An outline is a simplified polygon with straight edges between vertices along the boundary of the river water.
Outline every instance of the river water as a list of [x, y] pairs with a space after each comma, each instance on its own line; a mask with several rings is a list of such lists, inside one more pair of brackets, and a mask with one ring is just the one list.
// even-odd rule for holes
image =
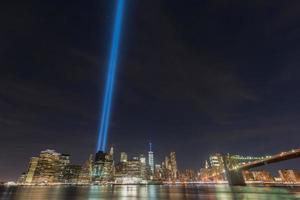
[[136, 200], [147, 199], [156, 200], [160, 199], [167, 200], [188, 200], [192, 199], [213, 200], [254, 200], [258, 199], [267, 200], [275, 200], [300, 199], [300, 187], [231, 187], [222, 185], [210, 186], [177, 186], [155, 185], [142, 186], [128, 185], [116, 185], [114, 186], [39, 186], [5, 187], [0, 187], [0, 199], [3, 200], [94, 200], [105, 199], [128, 200]]

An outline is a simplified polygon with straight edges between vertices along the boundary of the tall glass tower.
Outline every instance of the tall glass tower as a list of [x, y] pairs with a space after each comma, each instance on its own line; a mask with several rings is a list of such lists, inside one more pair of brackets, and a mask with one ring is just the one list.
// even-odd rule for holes
[[148, 163], [150, 167], [152, 174], [154, 173], [154, 154], [152, 150], [152, 144], [150, 141], [149, 146], [148, 159]]

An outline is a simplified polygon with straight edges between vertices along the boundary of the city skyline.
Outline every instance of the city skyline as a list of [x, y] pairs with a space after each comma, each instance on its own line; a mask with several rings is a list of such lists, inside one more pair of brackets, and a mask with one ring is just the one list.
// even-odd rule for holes
[[[234, 152], [212, 152], [208, 154], [206, 159], [198, 161], [199, 165], [195, 167], [185, 167], [180, 161], [178, 165], [181, 170], [192, 170], [197, 171], [202, 168], [206, 168], [205, 167], [208, 160], [209, 166], [213, 166], [211, 158], [220, 153], [224, 155], [229, 154], [232, 156], [244, 156], [244, 159], [261, 159], [270, 155], [270, 153], [250, 155], [251, 154], [242, 154], [238, 155], [238, 153]], [[118, 154], [121, 156], [114, 159], [120, 162], [122, 157], [122, 153], [126, 153], [126, 159], [131, 159], [137, 157], [141, 155], [147, 155], [146, 160], [147, 164], [151, 169], [149, 156], [151, 153], [153, 157], [154, 152], [150, 151], [153, 147], [152, 146], [152, 142], [148, 143], [145, 143], [145, 150], [141, 152], [128, 152], [123, 149], [118, 149], [118, 145], [110, 145], [108, 149], [114, 148], [114, 154]], [[300, 170], [297, 164], [300, 160], [294, 159], [282, 162], [272, 165], [267, 165], [263, 167], [258, 169], [262, 170], [266, 170], [272, 174], [276, 174], [280, 170], [285, 169]], [[153, 161], [154, 168], [156, 164], [160, 164], [165, 161], [165, 153], [155, 153], [155, 162]], [[18, 171], [12, 176], [7, 176], [7, 178], [2, 177], [1, 181], [8, 181], [17, 180], [20, 176], [20, 171]], [[76, 160], [76, 155], [71, 158], [72, 163], [78, 166], [84, 165], [86, 158], [80, 161]], [[23, 167], [23, 166], [27, 167], [26, 162], [23, 163], [18, 165]], [[68, 153], [65, 155], [70, 155], [68, 151], [61, 154]], [[48, 148], [44, 151], [51, 150], [52, 152], [51, 148]], [[92, 152], [88, 155], [94, 154], [96, 152]], [[173, 152], [170, 149], [169, 152]], [[36, 158], [30, 156], [31, 158]]]
[[85, 163], [79, 165], [72, 163], [70, 154], [61, 153], [48, 149], [41, 151], [39, 156], [31, 157], [26, 171], [21, 174], [16, 182], [18, 185], [51, 185], [55, 184], [80, 185], [131, 184], [177, 184], [194, 183], [221, 184], [227, 183], [232, 186], [238, 186], [249, 184], [300, 184], [300, 171], [292, 168], [278, 169], [276, 173], [271, 173], [267, 170], [259, 167], [300, 157], [300, 149], [294, 149], [273, 155], [257, 156], [215, 153], [210, 155], [204, 166], [196, 170], [192, 169], [180, 169], [178, 166], [178, 161], [176, 157], [176, 152], [170, 152], [163, 161], [154, 162], [155, 155], [152, 149], [152, 144], [149, 142], [149, 153], [147, 158], [142, 152], [130, 157], [126, 152], [121, 152], [118, 159], [115, 154], [114, 147], [110, 147], [109, 152], [104, 152], [100, 150], [95, 154], [91, 154]]
[[[164, 155], [168, 152], [175, 152], [181, 169], [196, 169], [203, 165], [209, 154], [218, 153], [234, 153], [238, 155], [260, 155], [266, 153], [272, 155], [278, 152], [298, 147], [300, 126], [299, 121], [300, 95], [298, 87], [300, 83], [299, 57], [299, 2], [283, 2], [252, 1], [248, 3], [229, 1], [201, 1], [191, 0], [187, 3], [165, 0], [143, 2], [136, 0], [126, 1], [122, 32], [122, 44], [119, 51], [119, 59], [112, 105], [112, 113], [109, 128], [108, 144], [116, 147], [116, 151], [124, 151], [130, 155], [140, 151], [147, 157], [149, 152], [148, 141], [152, 142], [155, 155], [154, 162], [164, 160]], [[0, 59], [1, 70], [0, 77], [0, 164], [0, 179], [16, 179], [32, 155], [46, 148], [72, 153], [74, 163], [84, 163], [88, 155], [96, 153], [100, 120], [101, 116], [114, 17], [115, 1], [76, 1], [71, 4], [56, 0], [41, 2], [22, 3], [16, 4], [12, 2], [4, 4], [5, 12], [0, 13], [3, 26]], [[294, 160], [274, 165], [274, 170], [284, 168], [297, 168], [300, 161]]]

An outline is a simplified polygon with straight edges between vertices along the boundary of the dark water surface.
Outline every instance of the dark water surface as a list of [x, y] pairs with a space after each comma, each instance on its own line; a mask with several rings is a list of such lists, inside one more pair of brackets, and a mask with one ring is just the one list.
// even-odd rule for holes
[[259, 199], [272, 200], [300, 199], [300, 188], [298, 187], [250, 187], [231, 187], [222, 185], [212, 186], [157, 186], [153, 185], [145, 186], [122, 186], [117, 186], [34, 186], [12, 187], [0, 187], [0, 199], [3, 200], [60, 200], [88, 200], [109, 199], [128, 200], [152, 199], [179, 200], [199, 199], [208, 200], [238, 200], [236, 199], [251, 200]]

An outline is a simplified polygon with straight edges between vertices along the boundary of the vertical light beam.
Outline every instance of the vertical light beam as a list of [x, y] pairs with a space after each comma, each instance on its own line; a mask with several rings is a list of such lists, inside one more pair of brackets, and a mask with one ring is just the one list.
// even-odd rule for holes
[[118, 54], [120, 43], [120, 38], [122, 25], [122, 21], [124, 9], [124, 1], [126, 0], [117, 0], [117, 5], [114, 24], [113, 30], [111, 50], [108, 64], [107, 79], [106, 81], [103, 105], [101, 117], [101, 122], [99, 132], [98, 134], [97, 151], [102, 150], [100, 151], [104, 151], [106, 150], [108, 130], [109, 125], [109, 121], [111, 109], [111, 105], [114, 85], [115, 79], [116, 70], [118, 58]]

